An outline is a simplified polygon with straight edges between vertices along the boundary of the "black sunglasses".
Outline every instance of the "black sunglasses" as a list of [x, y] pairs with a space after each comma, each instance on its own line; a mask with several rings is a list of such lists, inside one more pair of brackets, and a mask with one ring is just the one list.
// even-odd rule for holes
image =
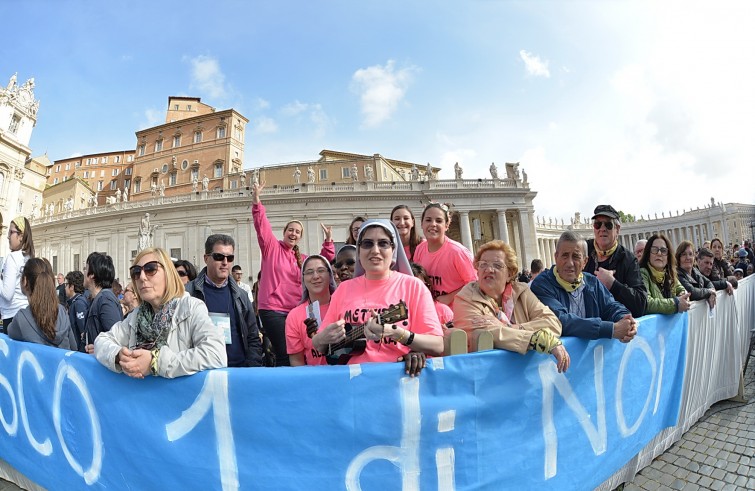
[[593, 222], [593, 226], [595, 230], [599, 230], [601, 227], [601, 225], [606, 227], [605, 228], [608, 230], [612, 230], [614, 227], [614, 223], [611, 221], [597, 221], [597, 220]]
[[355, 260], [353, 259], [348, 259], [344, 261], [335, 262], [334, 267], [337, 269], [339, 269], [345, 265], [347, 266], [351, 266], [355, 265]]
[[370, 250], [377, 244], [378, 248], [382, 250], [386, 250], [394, 247], [394, 243], [390, 240], [386, 239], [380, 239], [376, 241], [369, 239], [364, 239], [359, 242], [359, 248], [366, 250]]
[[157, 261], [151, 261], [144, 264], [143, 266], [137, 265], [132, 266], [129, 270], [132, 281], [140, 278], [142, 271], [144, 272], [147, 277], [153, 277], [157, 272], [160, 266], [163, 266]]
[[212, 258], [214, 260], [218, 262], [222, 262], [224, 260], [222, 259], [227, 259], [228, 262], [231, 263], [233, 262], [235, 257], [233, 254], [229, 255], [225, 255], [220, 253], [211, 253], [213, 254], [209, 254]]

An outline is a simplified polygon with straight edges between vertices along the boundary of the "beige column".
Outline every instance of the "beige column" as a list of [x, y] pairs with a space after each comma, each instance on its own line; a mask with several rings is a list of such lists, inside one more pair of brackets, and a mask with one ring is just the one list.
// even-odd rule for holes
[[461, 235], [462, 243], [465, 247], [471, 251], [474, 251], [472, 240], [470, 224], [469, 215], [469, 211], [460, 211], [460, 231]]
[[506, 210], [496, 210], [497, 214], [499, 230], [499, 239], [509, 244], [508, 226], [506, 216]]

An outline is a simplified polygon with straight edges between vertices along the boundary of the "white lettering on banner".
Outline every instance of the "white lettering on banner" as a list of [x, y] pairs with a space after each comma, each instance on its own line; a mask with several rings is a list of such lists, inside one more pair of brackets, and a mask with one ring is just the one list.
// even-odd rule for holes
[[[7, 391], [11, 404], [13, 415], [11, 424], [8, 422], [4, 413], [0, 410], [0, 422], [2, 422], [3, 427], [9, 436], [15, 436], [18, 429], [18, 414], [16, 406], [16, 399], [8, 380], [4, 375], [0, 374], [0, 385]], [[9, 348], [7, 342], [4, 340], [0, 339], [0, 350], [7, 359], [9, 352]]]
[[594, 380], [597, 404], [597, 427], [591, 423], [591, 416], [577, 399], [565, 375], [558, 373], [555, 364], [551, 360], [539, 364], [538, 369], [543, 389], [542, 410], [543, 431], [545, 451], [544, 463], [546, 480], [555, 476], [557, 472], [557, 434], [553, 417], [554, 386], [556, 388], [576, 417], [586, 434], [596, 456], [606, 452], [607, 440], [607, 432], [605, 410], [605, 399], [603, 381], [603, 345], [597, 345], [594, 350]]
[[28, 414], [26, 408], [22, 374], [23, 368], [26, 363], [30, 364], [34, 368], [37, 381], [39, 382], [44, 379], [44, 374], [38, 362], [32, 353], [28, 351], [24, 351], [20, 354], [17, 369], [17, 381], [19, 410], [26, 435], [32, 447], [39, 453], [44, 456], [49, 456], [52, 452], [52, 445], [50, 439], [47, 437], [43, 443], [38, 442], [31, 432], [29, 425]]
[[233, 434], [231, 425], [230, 410], [228, 396], [228, 371], [209, 370], [207, 374], [202, 390], [190, 407], [183, 412], [179, 418], [166, 425], [166, 432], [168, 440], [172, 442], [184, 437], [197, 425], [212, 408], [214, 427], [217, 439], [217, 449], [222, 489], [226, 491], [239, 490], [238, 472]]
[[[58, 367], [55, 384], [53, 399], [53, 420], [58, 439], [67, 461], [77, 474], [83, 477], [86, 484], [90, 485], [98, 481], [102, 467], [103, 451], [102, 431], [99, 418], [94, 406], [94, 402], [83, 378], [79, 372], [62, 360]], [[70, 380], [78, 390], [85, 403], [91, 425], [92, 443], [92, 461], [90, 466], [85, 472], [82, 466], [75, 458], [69, 449], [62, 434], [61, 399], [63, 383], [66, 379]]]
[[[604, 386], [604, 366], [603, 345], [596, 345], [593, 352], [594, 364], [594, 381], [596, 396], [597, 426], [592, 424], [590, 415], [576, 397], [565, 375], [558, 373], [552, 360], [540, 363], [538, 369], [543, 389], [542, 408], [543, 433], [545, 446], [544, 471], [546, 481], [557, 474], [557, 459], [558, 437], [553, 417], [554, 388], [558, 391], [584, 430], [595, 455], [601, 455], [606, 451], [607, 443], [606, 410]], [[617, 424], [622, 437], [628, 437], [638, 430], [645, 418], [654, 392], [656, 397], [654, 415], [658, 407], [661, 391], [661, 384], [663, 376], [663, 363], [665, 359], [665, 338], [659, 335], [658, 346], [661, 365], [659, 370], [655, 356], [650, 345], [644, 338], [636, 337], [623, 352], [618, 371], [615, 393], [616, 415]], [[628, 428], [624, 414], [622, 394], [624, 377], [631, 353], [637, 349], [641, 350], [650, 365], [651, 381], [645, 403], [641, 412], [634, 424]], [[656, 383], [656, 391], [652, 389]]]
[[[347, 469], [345, 483], [347, 490], [352, 491], [361, 491], [360, 475], [365, 466], [375, 460], [387, 460], [400, 469], [402, 480], [402, 491], [418, 491], [420, 470], [419, 461], [421, 418], [419, 395], [419, 378], [403, 377], [400, 380], [400, 392], [402, 411], [402, 434], [400, 446], [380, 445], [369, 447], [361, 452], [352, 460]], [[454, 460], [454, 451], [452, 447], [447, 447], [436, 450], [436, 461], [439, 491], [454, 491], [455, 487]], [[452, 431], [455, 419], [455, 411], [446, 411], [438, 414], [439, 421], [438, 428], [440, 432]]]
[[[645, 339], [638, 337], [629, 343], [621, 359], [617, 379], [615, 398], [616, 400], [616, 417], [619, 430], [621, 435], [625, 437], [632, 435], [637, 431], [647, 412], [653, 393], [653, 385], [656, 381], [657, 369], [656, 359], [649, 345]], [[643, 408], [634, 424], [630, 427], [627, 426], [623, 408], [623, 399], [622, 394], [624, 377], [630, 353], [639, 348], [645, 355], [651, 367], [651, 381], [647, 396]]]

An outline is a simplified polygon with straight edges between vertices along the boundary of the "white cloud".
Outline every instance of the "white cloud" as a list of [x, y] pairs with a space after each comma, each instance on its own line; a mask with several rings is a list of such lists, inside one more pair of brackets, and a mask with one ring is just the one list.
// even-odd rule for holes
[[79, 152], [74, 152], [68, 157], [66, 158], [74, 158], [79, 157], [83, 155], [83, 153]]
[[519, 54], [524, 63], [528, 75], [548, 78], [550, 77], [549, 64], [548, 60], [542, 61], [540, 57], [525, 50], [520, 50]]
[[307, 103], [296, 100], [284, 106], [280, 110], [281, 115], [289, 118], [293, 118], [301, 122], [305, 121], [312, 124], [316, 136], [323, 136], [331, 125], [331, 120], [323, 108], [320, 103]]
[[367, 127], [375, 127], [389, 119], [396, 110], [400, 102], [404, 99], [407, 90], [412, 81], [413, 73], [417, 71], [417, 67], [411, 66], [396, 70], [394, 60], [389, 60], [385, 66], [376, 65], [359, 69], [353, 74], [351, 88], [360, 98], [361, 112], [363, 116], [363, 124]]
[[158, 109], [152, 108], [148, 108], [144, 110], [143, 117], [144, 118], [138, 126], [141, 129], [152, 127], [161, 124], [165, 123], [165, 110]]
[[256, 101], [256, 108], [257, 110], [261, 110], [269, 108], [270, 104], [267, 100], [261, 98], [257, 98]]
[[200, 91], [202, 96], [206, 95], [214, 99], [222, 99], [229, 93], [225, 81], [225, 76], [221, 70], [218, 60], [212, 57], [204, 55], [200, 55], [196, 57], [189, 59], [191, 66], [191, 80], [190, 87]]
[[299, 114], [307, 110], [309, 106], [309, 104], [301, 102], [297, 100], [293, 102], [286, 105], [281, 109], [281, 113], [285, 116], [294, 116]]
[[276, 133], [278, 129], [278, 125], [276, 123], [272, 118], [262, 116], [255, 119], [253, 123], [253, 131], [258, 134], [267, 134]]

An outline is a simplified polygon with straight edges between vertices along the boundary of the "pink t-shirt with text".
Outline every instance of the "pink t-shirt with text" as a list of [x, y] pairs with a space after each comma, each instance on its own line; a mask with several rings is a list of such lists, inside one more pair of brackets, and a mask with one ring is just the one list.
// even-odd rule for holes
[[435, 297], [447, 294], [461, 288], [470, 282], [477, 280], [477, 274], [473, 264], [473, 257], [470, 251], [460, 243], [446, 237], [444, 242], [440, 249], [434, 252], [429, 252], [427, 241], [420, 243], [415, 250], [414, 262], [423, 266], [430, 277]]
[[[442, 331], [430, 292], [424, 284], [417, 278], [394, 271], [389, 278], [384, 280], [369, 280], [363, 275], [349, 281], [348, 288], [338, 288], [332, 296], [328, 312], [323, 319], [323, 325], [327, 326], [341, 318], [355, 326], [366, 322], [370, 316], [370, 309], [384, 312], [390, 304], [397, 304], [402, 300], [407, 304], [408, 317], [404, 326], [404, 320], [394, 323], [417, 334], [426, 334], [442, 336]], [[410, 348], [387, 337], [381, 342], [368, 341], [364, 353], [354, 356], [349, 360], [349, 364], [372, 362], [396, 362], [397, 358], [409, 352]]]
[[[311, 338], [307, 334], [306, 326], [304, 322], [308, 317], [307, 308], [310, 302], [304, 302], [290, 311], [286, 319], [285, 327], [287, 354], [293, 354], [303, 352], [306, 365], [322, 365], [326, 364], [326, 358], [314, 349]], [[329, 304], [324, 304], [320, 303], [320, 311], [321, 319], [325, 317], [329, 308]], [[322, 329], [322, 324], [318, 329]]]

